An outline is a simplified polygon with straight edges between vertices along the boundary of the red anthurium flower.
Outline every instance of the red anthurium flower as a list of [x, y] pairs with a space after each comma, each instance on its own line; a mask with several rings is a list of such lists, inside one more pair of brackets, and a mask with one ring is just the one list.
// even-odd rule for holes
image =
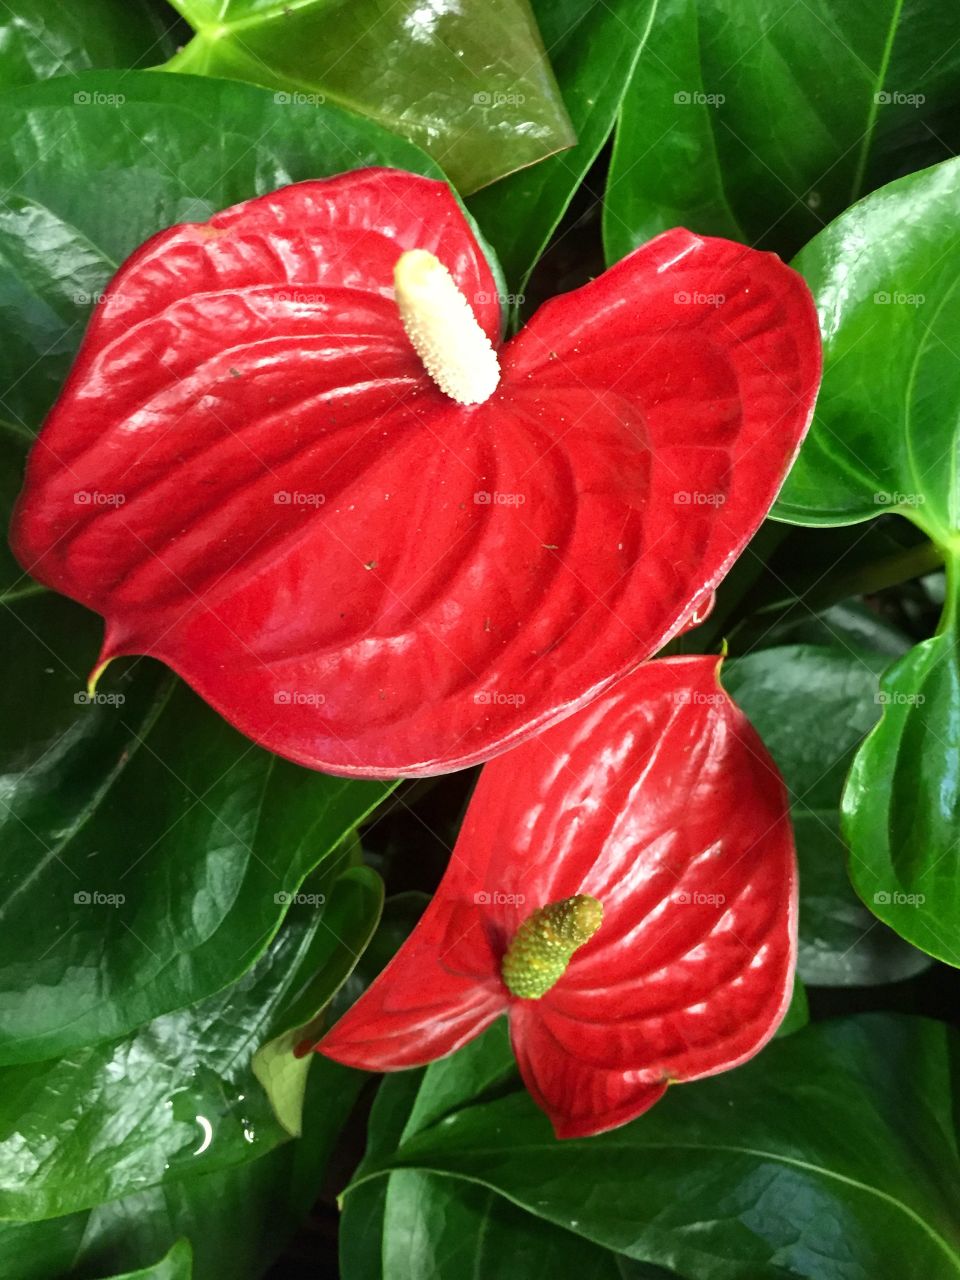
[[447, 185], [398, 171], [370, 169], [282, 190], [155, 236], [124, 265], [98, 306], [71, 377], [33, 452], [12, 538], [21, 563], [35, 576], [106, 616], [102, 663], [122, 654], [151, 654], [167, 663], [242, 731], [279, 754], [330, 772], [370, 776], [434, 774], [484, 760], [582, 705], [689, 624], [769, 508], [808, 425], [821, 369], [814, 305], [802, 280], [772, 255], [678, 230], [662, 235], [584, 288], [550, 302], [502, 349], [498, 283]]
[[347, 1065], [378, 1071], [421, 1065], [457, 1049], [506, 1011], [517, 1060], [526, 1085], [561, 1137], [587, 1136], [621, 1125], [654, 1105], [671, 1082], [695, 1080], [741, 1064], [771, 1038], [790, 1002], [796, 943], [797, 881], [785, 788], [758, 736], [716, 682], [717, 659], [697, 657], [654, 662], [642, 667], [585, 709], [484, 768], [443, 881], [424, 916], [391, 964], [316, 1047]]

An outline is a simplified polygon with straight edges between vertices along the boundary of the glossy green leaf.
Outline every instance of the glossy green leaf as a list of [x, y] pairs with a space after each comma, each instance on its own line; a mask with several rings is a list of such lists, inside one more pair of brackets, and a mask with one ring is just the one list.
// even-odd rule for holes
[[193, 1280], [256, 1280], [283, 1248], [318, 1196], [333, 1144], [366, 1077], [318, 1057], [310, 1072], [303, 1138], [277, 1147], [259, 1158], [209, 1173], [188, 1172], [182, 1177], [66, 1217], [33, 1223], [0, 1223], [0, 1273], [8, 1280], [90, 1280], [147, 1263], [181, 1237], [189, 1240], [193, 1250]]
[[311, 1055], [297, 1057], [293, 1050], [304, 1041], [316, 1042], [322, 1032], [326, 1008], [355, 967], [375, 930], [383, 907], [383, 884], [377, 873], [364, 866], [350, 868], [334, 882], [324, 907], [320, 930], [307, 962], [307, 980], [283, 1015], [282, 1030], [274, 1028], [271, 1038], [258, 1049], [252, 1060], [252, 1070], [268, 1095], [278, 1120], [291, 1135], [299, 1136], [302, 1129], [302, 1113]]
[[173, 1246], [163, 1259], [155, 1264], [135, 1271], [128, 1271], [113, 1278], [113, 1280], [192, 1280], [193, 1275], [192, 1258], [192, 1251], [188, 1242], [180, 1241]]
[[[879, 676], [889, 663], [889, 657], [840, 642], [829, 648], [804, 645], [778, 647], [729, 661], [723, 668], [723, 683], [756, 727], [783, 774], [791, 794], [791, 813], [797, 842], [801, 894], [798, 971], [805, 982], [816, 985], [861, 985], [885, 983], [909, 977], [929, 966], [929, 960], [879, 924], [856, 897], [847, 874], [847, 851], [840, 833], [840, 800], [846, 775], [858, 747], [880, 716]], [[852, 874], [857, 878], [858, 859], [853, 859]]]
[[945, 550], [960, 542], [960, 492], [956, 467], [960, 394], [960, 289], [960, 159], [892, 183], [849, 210], [811, 243], [795, 261], [817, 300], [824, 342], [824, 377], [813, 426], [774, 510], [779, 519], [810, 525], [851, 524], [894, 510], [910, 518]]
[[611, 263], [668, 226], [683, 225], [698, 232], [725, 236], [792, 254], [852, 202], [890, 179], [951, 156], [960, 140], [960, 47], [956, 45], [955, 15], [938, 0], [825, 0], [821, 5], [782, 5], [773, 0], [662, 0], [646, 55], [637, 66], [623, 102], [605, 201], [604, 241]]
[[956, 560], [960, 545], [960, 486], [957, 467], [960, 409], [960, 211], [960, 161], [951, 161], [891, 184], [850, 210], [806, 248], [797, 261], [817, 298], [825, 340], [825, 378], [814, 425], [776, 508], [783, 519], [810, 524], [848, 523], [869, 519], [880, 508], [908, 516], [939, 548], [948, 563], [946, 606], [940, 632], [893, 667], [885, 687], [882, 721], [857, 758], [843, 802], [854, 882], [867, 905], [910, 941], [951, 964], [960, 963], [955, 937], [960, 919], [960, 899], [954, 890], [960, 868], [956, 840], [960, 811], [960, 690], [957, 679]]
[[275, 89], [278, 104], [316, 105], [330, 102], [349, 108], [418, 143], [436, 159], [460, 189], [468, 192], [573, 144], [575, 140], [527, 0], [486, 0], [482, 7], [459, 0], [345, 0], [231, 0], [214, 6], [207, 0], [173, 0], [198, 34], [169, 64], [169, 70], [243, 80]]
[[[458, 1280], [466, 1273], [480, 1280], [543, 1280], [565, 1274], [588, 1280], [621, 1280], [653, 1273], [623, 1269], [624, 1258], [528, 1214], [488, 1188], [405, 1168], [358, 1187], [346, 1197], [340, 1232], [343, 1280], [404, 1280], [413, 1275], [429, 1280]], [[403, 1141], [431, 1126], [462, 1104], [516, 1084], [516, 1069], [502, 1020], [451, 1058], [434, 1063], [424, 1071], [403, 1072], [384, 1078], [370, 1118], [368, 1149], [358, 1174], [389, 1157]]]
[[924, 1276], [932, 1280], [955, 1280], [960, 1273], [960, 1169], [952, 1101], [957, 1085], [957, 1033], [939, 1023], [891, 1015], [868, 1015], [811, 1026], [771, 1045], [748, 1065], [720, 1076], [672, 1089], [654, 1109], [624, 1128], [591, 1139], [556, 1141], [547, 1121], [523, 1091], [463, 1109], [405, 1141], [393, 1158], [362, 1176], [404, 1167], [455, 1178], [493, 1190], [539, 1218], [635, 1259], [668, 1266], [698, 1280], [780, 1280], [787, 1275], [815, 1280], [875, 1280], [879, 1276]]
[[0, 10], [0, 88], [4, 89], [90, 69], [111, 68], [125, 69], [159, 63], [173, 54], [175, 47], [173, 32], [176, 22], [171, 11], [151, 0], [84, 0], [83, 6], [73, 6], [58, 0], [5, 0]]
[[916, 647], [889, 670], [882, 683], [883, 717], [856, 757], [843, 797], [844, 830], [852, 850], [851, 875], [859, 894], [877, 916], [918, 947], [952, 965], [960, 967], [960, 880], [957, 838], [960, 827], [960, 653], [953, 612], [940, 634]]
[[534, 7], [577, 137], [576, 147], [508, 178], [471, 198], [468, 205], [499, 256], [510, 289], [521, 295], [532, 269], [556, 229], [566, 209], [611, 132], [625, 87], [643, 49], [659, 0], [538, 0]]

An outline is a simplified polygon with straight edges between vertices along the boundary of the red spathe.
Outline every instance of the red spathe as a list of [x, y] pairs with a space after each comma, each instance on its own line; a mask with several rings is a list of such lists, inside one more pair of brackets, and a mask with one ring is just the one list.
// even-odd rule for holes
[[802, 279], [773, 255], [678, 230], [660, 236], [583, 288], [547, 303], [500, 353], [503, 380], [489, 402], [465, 408], [449, 400], [429, 379], [403, 331], [392, 293], [393, 268], [403, 250], [427, 248], [448, 267], [492, 342], [500, 341], [497, 283], [447, 185], [398, 171], [371, 169], [289, 187], [152, 238], [121, 269], [97, 308], [74, 369], [33, 450], [12, 541], [24, 569], [107, 618], [103, 658], [145, 653], [165, 661], [231, 722], [264, 747], [312, 767], [357, 777], [434, 774], [487, 760], [583, 705], [647, 658], [709, 605], [710, 595], [770, 507], [806, 431], [819, 382], [820, 344], [813, 303]]

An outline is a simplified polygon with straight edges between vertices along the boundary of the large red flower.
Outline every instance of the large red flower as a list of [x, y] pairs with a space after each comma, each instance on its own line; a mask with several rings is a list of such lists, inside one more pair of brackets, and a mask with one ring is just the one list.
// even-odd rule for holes
[[[619, 1126], [659, 1100], [669, 1083], [711, 1075], [744, 1062], [772, 1036], [790, 1001], [796, 942], [797, 883], [787, 799], [779, 775], [755, 732], [716, 682], [717, 659], [696, 657], [648, 663], [585, 709], [483, 769], [445, 877], [421, 921], [390, 965], [317, 1046], [322, 1053], [349, 1065], [379, 1071], [417, 1066], [456, 1050], [505, 1011], [524, 1082], [561, 1137], [584, 1136]], [[525, 960], [542, 960], [524, 939], [518, 967], [517, 930], [548, 903], [582, 902], [580, 894], [601, 903], [602, 923], [574, 953], [554, 985], [536, 999], [513, 995], [503, 980], [505, 955], [512, 955], [512, 987]]]
[[491, 342], [500, 343], [497, 282], [447, 185], [397, 171], [371, 169], [284, 189], [153, 237], [125, 264], [98, 305], [73, 372], [33, 451], [12, 537], [20, 562], [36, 577], [106, 616], [103, 662], [122, 654], [150, 654], [169, 664], [228, 719], [269, 749], [331, 773], [390, 776], [443, 772], [488, 758], [582, 705], [663, 645], [700, 610], [771, 504], [806, 430], [819, 380], [819, 338], [812, 301], [801, 279], [772, 255], [678, 230], [662, 235], [584, 288], [549, 302], [500, 353], [500, 384], [485, 404], [456, 404], [428, 376], [399, 318], [392, 275], [402, 253], [424, 248], [445, 264]]

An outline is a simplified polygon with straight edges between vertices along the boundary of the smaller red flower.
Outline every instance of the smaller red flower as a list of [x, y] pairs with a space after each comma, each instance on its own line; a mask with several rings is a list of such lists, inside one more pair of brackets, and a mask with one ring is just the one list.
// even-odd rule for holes
[[484, 768], [446, 874], [427, 912], [389, 967], [316, 1047], [336, 1061], [377, 1072], [412, 1067], [451, 1053], [507, 1012], [515, 1054], [526, 1085], [561, 1137], [582, 1137], [614, 1128], [643, 1113], [663, 1095], [668, 1084], [708, 1076], [740, 1064], [759, 1050], [775, 1032], [790, 1002], [796, 946], [797, 881], [785, 788], [759, 737], [717, 683], [718, 659], [695, 656], [648, 663], [585, 709]]

